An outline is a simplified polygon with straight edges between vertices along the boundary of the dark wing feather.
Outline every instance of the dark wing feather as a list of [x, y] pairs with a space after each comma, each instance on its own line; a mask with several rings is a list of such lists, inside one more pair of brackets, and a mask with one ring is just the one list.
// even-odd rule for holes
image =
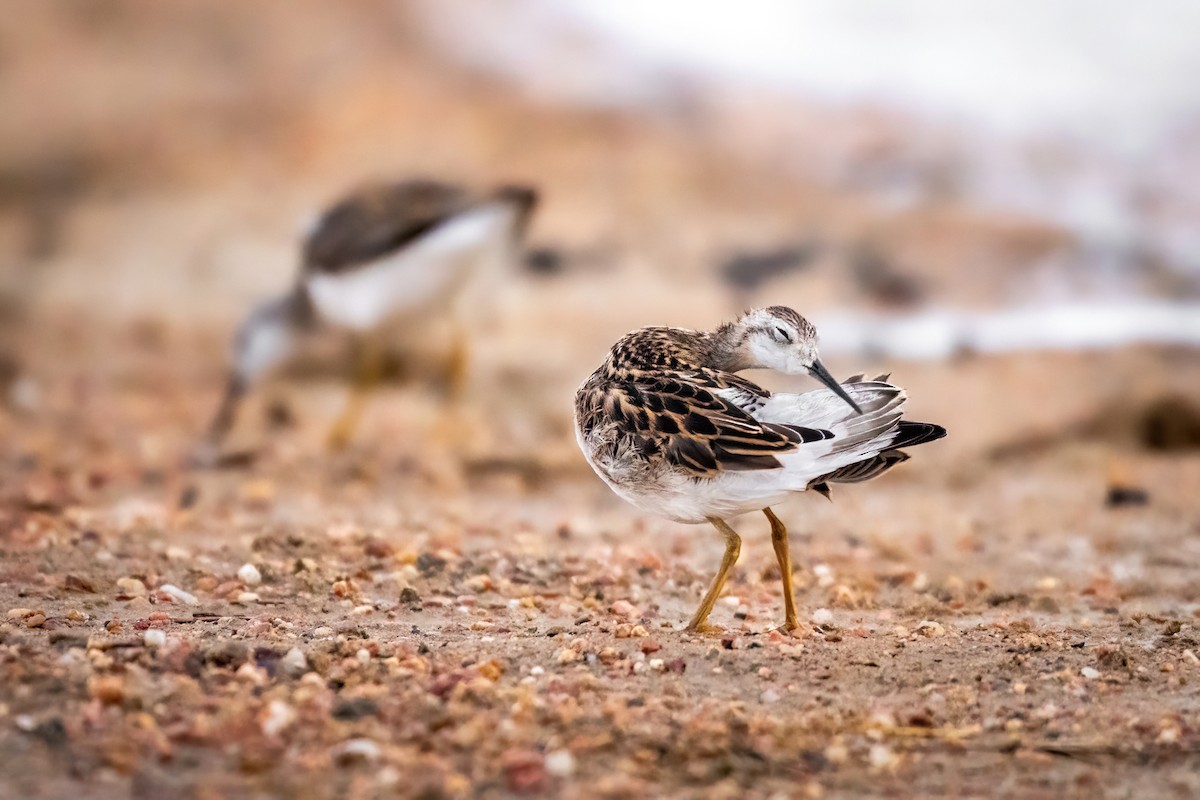
[[714, 477], [718, 472], [770, 469], [782, 466], [776, 456], [794, 450], [805, 441], [818, 441], [832, 436], [829, 432], [758, 421], [739, 405], [715, 393], [717, 389], [738, 388], [740, 400], [743, 394], [766, 396], [765, 391], [744, 379], [704, 370], [690, 373], [640, 373], [606, 383], [603, 390], [602, 415], [627, 431], [640, 451], [658, 452], [672, 465], [693, 477]]
[[460, 188], [433, 181], [416, 180], [370, 187], [350, 195], [327, 210], [304, 243], [304, 269], [309, 272], [338, 273], [375, 260], [391, 253], [432, 229], [451, 216], [466, 208], [469, 203], [469, 195]]

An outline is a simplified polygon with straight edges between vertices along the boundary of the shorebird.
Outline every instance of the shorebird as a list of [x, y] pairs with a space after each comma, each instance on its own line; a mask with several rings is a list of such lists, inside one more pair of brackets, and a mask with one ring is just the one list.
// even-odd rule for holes
[[[770, 508], [794, 493], [812, 489], [828, 497], [830, 483], [855, 483], [874, 478], [909, 457], [900, 448], [924, 443], [946, 435], [939, 425], [901, 420], [906, 393], [882, 377], [868, 381], [857, 375], [840, 385], [819, 361], [816, 329], [793, 309], [777, 306], [752, 310], [710, 332], [664, 327], [641, 328], [624, 336], [576, 393], [575, 422], [577, 441], [588, 463], [615, 493], [638, 508], [683, 523], [710, 523], [725, 537], [725, 551], [719, 570], [686, 629], [701, 631], [740, 553], [741, 539], [726, 520], [759, 509], [770, 522], [772, 542], [782, 577], [786, 631], [798, 628], [792, 583], [787, 529]], [[772, 393], [735, 373], [750, 368], [767, 368], [790, 374], [811, 374], [828, 388], [800, 394]]]
[[[354, 390], [327, 439], [332, 448], [348, 443], [369, 393], [380, 377], [384, 340], [399, 326], [410, 326], [454, 313], [453, 305], [471, 279], [493, 262], [509, 260], [521, 240], [537, 201], [535, 189], [510, 184], [476, 195], [461, 187], [426, 179], [368, 185], [346, 196], [323, 212], [303, 242], [300, 268], [294, 284], [286, 293], [255, 308], [240, 327], [234, 339], [232, 363], [224, 397], [210, 426], [199, 460], [210, 459], [232, 426], [237, 407], [249, 390], [263, 377], [299, 354], [308, 335], [322, 329], [335, 329], [351, 333], [357, 349], [357, 370]], [[466, 344], [457, 325], [449, 369], [452, 388], [463, 380], [466, 364]]]

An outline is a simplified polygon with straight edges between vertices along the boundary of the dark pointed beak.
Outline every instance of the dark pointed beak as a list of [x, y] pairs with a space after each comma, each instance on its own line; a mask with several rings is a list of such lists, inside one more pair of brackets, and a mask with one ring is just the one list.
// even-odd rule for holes
[[819, 360], [815, 360], [813, 364], [809, 369], [810, 373], [841, 398], [855, 410], [859, 414], [863, 413], [859, 406], [846, 391], [829, 372]]

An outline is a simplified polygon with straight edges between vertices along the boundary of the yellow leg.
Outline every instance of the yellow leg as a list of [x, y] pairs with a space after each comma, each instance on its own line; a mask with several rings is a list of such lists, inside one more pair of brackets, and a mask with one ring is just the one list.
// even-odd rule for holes
[[783, 590], [785, 610], [785, 617], [784, 630], [791, 632], [799, 628], [794, 598], [788, 536], [787, 529], [770, 508], [764, 508], [763, 512], [771, 524], [772, 535], [772, 541], [781, 575]]
[[348, 445], [358, 425], [366, 405], [369, 394], [380, 382], [383, 365], [383, 356], [379, 343], [372, 340], [365, 340], [360, 343], [357, 358], [355, 382], [342, 412], [336, 420], [327, 437], [327, 446], [333, 450], [340, 450]]
[[740, 556], [741, 540], [738, 534], [723, 520], [716, 518], [708, 519], [726, 539], [726, 549], [719, 570], [710, 587], [687, 626], [688, 631], [697, 632], [706, 629], [705, 622], [712, 610], [724, 586], [729, 572]]
[[451, 350], [447, 358], [446, 371], [446, 380], [447, 394], [451, 400], [459, 400], [465, 393], [469, 371], [470, 355], [470, 349], [467, 335], [460, 322], [455, 321], [453, 328]]

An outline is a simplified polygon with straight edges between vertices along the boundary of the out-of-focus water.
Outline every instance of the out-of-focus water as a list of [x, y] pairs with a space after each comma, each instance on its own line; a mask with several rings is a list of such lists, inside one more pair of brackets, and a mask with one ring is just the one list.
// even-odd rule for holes
[[998, 353], [1038, 350], [1083, 350], [1111, 348], [1133, 343], [1146, 343], [1200, 347], [1200, 304], [1131, 301], [1030, 306], [987, 312], [970, 312], [948, 309], [935, 309], [913, 314], [851, 314], [832, 312], [813, 316], [820, 332], [823, 353], [868, 353], [897, 358], [942, 359], [961, 353]]
[[[1200, 96], [1193, 77], [1200, 74], [1200, 4], [1186, 0], [1151, 0], [1136, 5], [1069, 0], [991, 4], [960, 3], [947, 0], [745, 0], [737, 3], [696, 0], [615, 3], [592, 0], [517, 0], [496, 5], [431, 3], [426, 10], [430, 29], [450, 50], [475, 65], [514, 76], [533, 91], [562, 102], [655, 109], [669, 104], [680, 86], [726, 94], [740, 87], [771, 90], [795, 97], [798, 104], [884, 109], [914, 121], [914, 131], [894, 166], [861, 188], [899, 206], [923, 200], [920, 173], [930, 167], [951, 172], [957, 201], [980, 208], [1031, 215], [1074, 232], [1080, 244], [1073, 266], [1104, 277], [1090, 286], [1091, 297], [1111, 301], [1128, 296], [1148, 263], [1175, 277], [1159, 295], [1200, 297]], [[824, 176], [831, 181], [850, 180], [834, 166]]]

